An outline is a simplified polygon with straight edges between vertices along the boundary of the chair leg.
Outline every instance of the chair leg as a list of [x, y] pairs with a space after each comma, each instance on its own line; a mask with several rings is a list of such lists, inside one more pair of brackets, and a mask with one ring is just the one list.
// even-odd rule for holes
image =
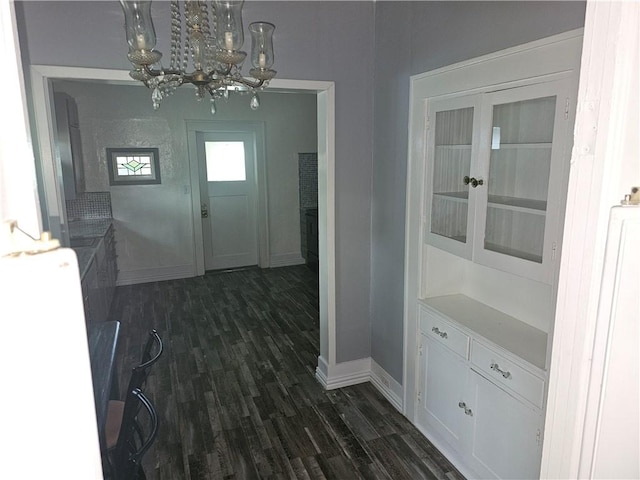
[[146, 475], [142, 466], [143, 465], [138, 465], [136, 478], [138, 479], [136, 480], [146, 480]]

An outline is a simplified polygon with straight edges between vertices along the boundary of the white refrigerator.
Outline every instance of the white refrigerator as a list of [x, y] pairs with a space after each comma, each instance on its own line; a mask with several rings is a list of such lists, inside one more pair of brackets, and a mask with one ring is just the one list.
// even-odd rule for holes
[[100, 479], [102, 474], [89, 355], [80, 281], [75, 253], [69, 249], [58, 249], [50, 252], [30, 255], [0, 257], [0, 381], [2, 392], [0, 403], [0, 478], [45, 478]]
[[610, 214], [597, 320], [591, 359], [592, 367], [590, 376], [582, 455], [583, 470], [587, 478], [602, 479], [640, 479], [640, 266], [640, 205], [612, 207]]

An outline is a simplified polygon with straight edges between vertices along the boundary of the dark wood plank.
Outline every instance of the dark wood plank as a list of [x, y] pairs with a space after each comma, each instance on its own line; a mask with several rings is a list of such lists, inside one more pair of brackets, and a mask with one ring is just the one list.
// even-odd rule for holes
[[185, 479], [412, 479], [417, 478], [459, 480], [463, 478], [428, 441], [368, 383], [325, 393], [314, 377], [319, 351], [318, 287], [316, 274], [303, 266], [263, 270], [255, 268], [229, 272], [213, 272], [194, 278], [118, 287], [109, 319], [121, 321], [120, 340], [117, 355], [121, 390], [126, 386], [130, 369], [140, 357], [142, 345], [149, 330], [156, 327], [165, 342], [165, 353], [153, 369], [144, 391], [159, 411], [161, 423], [157, 441], [142, 461], [148, 479]]

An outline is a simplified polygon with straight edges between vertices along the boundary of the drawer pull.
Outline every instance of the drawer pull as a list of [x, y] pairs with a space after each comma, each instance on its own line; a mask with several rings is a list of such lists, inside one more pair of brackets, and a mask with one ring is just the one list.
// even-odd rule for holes
[[465, 415], [472, 416], [473, 416], [473, 413], [471, 409], [467, 407], [465, 402], [459, 402], [458, 407], [464, 409], [464, 411]]
[[511, 373], [508, 371], [501, 370], [498, 364], [496, 363], [491, 363], [490, 368], [495, 371], [502, 375], [505, 379], [507, 379], [511, 378]]
[[440, 336], [441, 338], [446, 339], [448, 336], [446, 332], [444, 332], [440, 331], [438, 327], [432, 327], [431, 331], [435, 333], [435, 334]]

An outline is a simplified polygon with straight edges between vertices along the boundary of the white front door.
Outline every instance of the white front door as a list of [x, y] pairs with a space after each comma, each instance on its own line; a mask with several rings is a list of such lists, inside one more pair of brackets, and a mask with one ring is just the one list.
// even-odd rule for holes
[[196, 136], [199, 157], [205, 270], [234, 268], [258, 264], [257, 213], [257, 190], [255, 170], [255, 143], [252, 133], [234, 132], [204, 133], [199, 131]]

